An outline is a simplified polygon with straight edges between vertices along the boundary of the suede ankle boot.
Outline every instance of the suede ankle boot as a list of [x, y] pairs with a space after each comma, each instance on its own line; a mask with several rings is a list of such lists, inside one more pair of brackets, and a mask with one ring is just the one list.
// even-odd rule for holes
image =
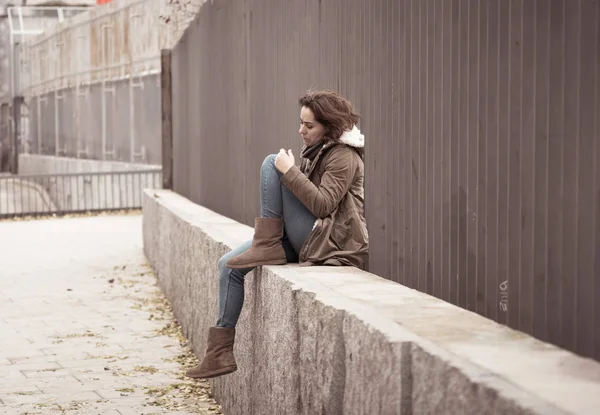
[[235, 328], [210, 327], [209, 332], [206, 354], [202, 362], [197, 367], [190, 369], [186, 372], [186, 376], [193, 378], [200, 378], [205, 379], [219, 376], [231, 373], [237, 371], [237, 365], [234, 357], [233, 350], [235, 334]]
[[285, 252], [282, 245], [283, 229], [283, 220], [276, 218], [256, 218], [255, 223], [255, 230], [252, 245], [247, 251], [237, 256], [230, 259], [227, 263], [227, 267], [235, 269], [251, 268], [262, 265], [283, 265], [287, 263]]

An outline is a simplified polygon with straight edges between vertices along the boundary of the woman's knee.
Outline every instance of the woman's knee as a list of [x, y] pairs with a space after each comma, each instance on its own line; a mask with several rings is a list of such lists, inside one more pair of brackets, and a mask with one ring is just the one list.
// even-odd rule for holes
[[218, 268], [220, 277], [222, 277], [226, 274], [228, 270], [227, 267], [227, 263], [228, 261], [232, 256], [230, 251], [229, 253], [222, 256], [218, 261]]
[[277, 155], [275, 154], [271, 154], [266, 157], [263, 162], [261, 169], [262, 170], [264, 171], [270, 169], [275, 169], [275, 160]]
[[226, 266], [227, 268], [227, 263], [228, 259], [227, 255], [223, 255], [219, 260], [217, 263], [217, 265], [219, 268], [219, 275], [222, 275], [225, 270]]
[[234, 251], [230, 251], [230, 252], [222, 256], [218, 261], [219, 279], [226, 282], [232, 278], [238, 282], [243, 283], [244, 277], [243, 273], [240, 273], [239, 270], [233, 270], [226, 266], [229, 259], [237, 255]]

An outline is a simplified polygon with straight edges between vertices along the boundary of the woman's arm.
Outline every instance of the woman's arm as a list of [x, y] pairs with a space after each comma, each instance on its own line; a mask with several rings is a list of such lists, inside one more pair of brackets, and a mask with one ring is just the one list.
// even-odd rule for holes
[[350, 149], [346, 149], [339, 154], [331, 156], [325, 167], [325, 171], [321, 179], [320, 187], [317, 187], [302, 173], [298, 167], [294, 166], [287, 171], [282, 177], [281, 181], [317, 218], [325, 218], [335, 209], [341, 200], [348, 191], [354, 179], [358, 167], [357, 158], [354, 154], [346, 156], [346, 151], [354, 152]]

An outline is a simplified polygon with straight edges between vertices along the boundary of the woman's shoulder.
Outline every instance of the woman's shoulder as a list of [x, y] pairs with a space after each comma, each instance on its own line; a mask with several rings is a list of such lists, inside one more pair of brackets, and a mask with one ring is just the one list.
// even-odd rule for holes
[[351, 157], [353, 158], [357, 156], [360, 157], [359, 152], [360, 149], [352, 147], [346, 144], [339, 142], [332, 144], [328, 152], [331, 157]]
[[341, 168], [356, 172], [358, 171], [360, 175], [364, 170], [364, 162], [362, 157], [356, 149], [342, 143], [335, 143], [323, 157], [323, 163], [321, 163], [321, 168], [319, 169], [321, 173], [329, 169], [337, 169]]
[[363, 148], [355, 148], [350, 146], [343, 143], [334, 143], [326, 155], [329, 162], [343, 161], [345, 163], [354, 163], [363, 164], [363, 158], [361, 152]]

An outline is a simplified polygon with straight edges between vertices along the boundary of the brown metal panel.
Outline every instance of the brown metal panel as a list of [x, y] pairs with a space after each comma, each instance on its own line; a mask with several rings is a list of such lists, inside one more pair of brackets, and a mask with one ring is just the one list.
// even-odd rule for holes
[[[366, 48], [368, 52], [366, 80], [373, 92], [367, 97], [368, 106], [366, 106], [365, 119], [369, 120], [367, 126], [371, 132], [370, 149], [369, 155], [370, 159], [368, 173], [370, 177], [368, 188], [367, 204], [367, 212], [383, 212], [386, 206], [385, 195], [387, 180], [385, 172], [384, 152], [385, 140], [380, 136], [382, 120], [385, 115], [381, 113], [382, 81], [382, 70], [385, 51], [383, 50], [381, 29], [383, 25], [381, 11], [382, 0], [375, 0], [368, 3], [368, 8], [365, 14], [366, 31], [365, 36]], [[378, 261], [386, 255], [387, 234], [385, 216], [382, 214], [372, 220], [376, 235], [374, 242], [380, 253], [374, 260]], [[388, 267], [382, 264], [381, 268], [384, 273]], [[374, 21], [379, 22], [377, 26], [373, 25]]]
[[538, 337], [547, 338], [546, 305], [547, 293], [547, 251], [546, 247], [548, 219], [548, 147], [549, 75], [550, 61], [549, 57], [550, 45], [550, 7], [549, 2], [536, 2], [534, 34], [535, 38], [534, 101], [534, 119], [533, 126], [534, 130], [533, 143], [534, 147], [533, 178], [533, 221], [534, 233], [532, 243], [533, 256], [532, 271], [528, 277], [532, 278], [530, 300], [532, 315], [532, 332]]
[[534, 177], [534, 167], [535, 120], [536, 116], [534, 104], [535, 88], [535, 52], [536, 48], [535, 39], [536, 20], [535, 2], [524, 1], [522, 9], [522, 36], [521, 49], [522, 53], [521, 118], [521, 133], [520, 150], [518, 154], [521, 172], [520, 195], [521, 204], [520, 229], [520, 255], [519, 304], [519, 321], [517, 327], [526, 327], [529, 333], [532, 329], [532, 298], [533, 246], [534, 216], [533, 205], [534, 189], [533, 185]]
[[564, 184], [562, 204], [563, 228], [563, 259], [561, 316], [562, 322], [561, 345], [571, 349], [575, 348], [576, 326], [574, 319], [576, 305], [576, 295], [578, 275], [577, 259], [578, 245], [578, 228], [576, 212], [578, 211], [578, 192], [577, 179], [579, 172], [578, 150], [580, 143], [580, 132], [579, 115], [581, 110], [580, 105], [580, 50], [577, 44], [580, 39], [580, 29], [581, 21], [580, 0], [571, 2], [564, 10], [566, 18], [565, 27], [566, 36], [565, 73], [565, 106], [564, 123], [565, 131], [563, 153], [563, 176]]
[[474, 276], [476, 287], [474, 294], [474, 311], [486, 316], [487, 288], [486, 270], [487, 260], [487, 216], [488, 212], [487, 195], [488, 180], [487, 171], [489, 136], [490, 117], [487, 108], [490, 94], [487, 88], [488, 83], [489, 53], [487, 42], [488, 30], [488, 2], [478, 2], [479, 8], [476, 21], [477, 45], [477, 51], [479, 63], [478, 72], [477, 97], [478, 108], [476, 114], [475, 127], [477, 131], [477, 158], [475, 167], [476, 171], [475, 189], [470, 190], [476, 192], [476, 208], [473, 220], [476, 232], [474, 263], [475, 261]]
[[425, 277], [426, 243], [425, 221], [426, 217], [426, 208], [424, 199], [426, 192], [426, 174], [427, 162], [425, 149], [427, 144], [426, 127], [426, 94], [427, 80], [426, 73], [427, 57], [426, 14], [426, 2], [419, 0], [415, 6], [417, 17], [417, 22], [415, 34], [418, 40], [416, 76], [415, 94], [416, 98], [415, 107], [415, 122], [413, 132], [413, 157], [415, 161], [417, 173], [413, 182], [415, 203], [415, 227], [413, 231], [415, 247], [415, 266], [417, 281], [415, 287], [421, 291], [426, 291]]
[[465, 208], [466, 240], [465, 263], [466, 269], [465, 281], [466, 303], [460, 303], [460, 305], [472, 311], [476, 311], [477, 280], [476, 276], [477, 266], [476, 256], [477, 250], [477, 230], [478, 214], [477, 195], [479, 130], [480, 106], [478, 102], [479, 98], [480, 61], [479, 48], [480, 39], [479, 24], [479, 0], [469, 0], [466, 25], [468, 29], [467, 40], [468, 58], [466, 92], [467, 103], [466, 108], [466, 153], [465, 157], [466, 167], [466, 175], [463, 180], [466, 185], [466, 204]]
[[522, 28], [523, 30], [522, 13], [523, 0], [515, 0], [511, 3], [510, 14], [510, 52], [509, 103], [510, 107], [509, 116], [509, 142], [508, 169], [509, 173], [508, 190], [508, 222], [509, 256], [508, 260], [509, 272], [507, 276], [509, 291], [508, 324], [512, 327], [518, 327], [519, 319], [521, 265], [521, 223], [522, 217], [521, 194], [521, 162], [522, 112], [522, 85], [523, 53], [522, 49], [523, 37]]
[[[398, 232], [397, 221], [399, 208], [398, 193], [395, 188], [398, 175], [397, 168], [399, 156], [398, 147], [398, 139], [396, 135], [395, 126], [397, 119], [397, 90], [398, 86], [395, 81], [396, 75], [396, 57], [397, 53], [394, 47], [396, 36], [394, 8], [394, 3], [389, 0], [384, 0], [382, 7], [382, 19], [384, 50], [384, 58], [382, 72], [382, 89], [381, 106], [382, 127], [378, 135], [385, 145], [384, 150], [385, 157], [384, 168], [386, 179], [384, 198], [386, 202], [384, 209], [386, 221], [385, 225], [387, 246], [385, 251], [387, 258], [398, 258]], [[397, 261], [386, 260], [387, 275], [398, 278]]]
[[405, 157], [402, 151], [402, 144], [404, 137], [402, 133], [402, 106], [404, 90], [402, 85], [403, 67], [402, 33], [403, 29], [401, 10], [401, 2], [389, 0], [385, 3], [384, 15], [386, 19], [384, 36], [386, 43], [385, 83], [383, 87], [385, 97], [381, 115], [384, 119], [385, 125], [380, 133], [380, 138], [388, 144], [385, 149], [386, 155], [385, 168], [387, 179], [386, 189], [385, 228], [388, 236], [387, 241], [388, 245], [386, 255], [396, 259], [385, 266], [389, 269], [389, 278], [395, 281], [402, 281], [404, 277], [403, 268], [404, 264], [403, 239], [403, 219], [404, 201], [401, 189], [400, 179], [402, 175]]
[[548, 340], [554, 343], [561, 343], [562, 326], [561, 321], [563, 256], [563, 232], [562, 201], [564, 188], [563, 173], [563, 155], [565, 140], [564, 118], [565, 110], [565, 33], [565, 17], [564, 10], [565, 2], [561, 0], [551, 0], [550, 5], [550, 42], [549, 83], [548, 104], [549, 108], [548, 119], [548, 193], [547, 203], [548, 207], [547, 254], [548, 261], [547, 288], [547, 317], [548, 325], [547, 330]]
[[577, 180], [578, 210], [574, 213], [577, 217], [578, 235], [576, 307], [574, 321], [576, 329], [575, 350], [584, 355], [591, 355], [593, 351], [593, 340], [590, 334], [590, 327], [594, 327], [594, 282], [598, 279], [598, 275], [594, 275], [594, 256], [599, 254], [594, 248], [594, 145], [600, 140], [600, 136], [594, 135], [597, 112], [595, 108], [597, 97], [594, 86], [597, 78], [599, 64], [598, 59], [598, 54], [590, 51], [598, 51], [598, 22], [596, 12], [598, 8], [597, 1], [581, 1], [581, 14], [578, 44], [581, 52], [579, 79], [580, 84], [579, 111], [580, 134], [577, 159], [579, 168]]
[[428, 149], [431, 155], [432, 167], [430, 173], [431, 211], [430, 233], [430, 252], [428, 262], [428, 270], [430, 274], [431, 282], [430, 293], [440, 298], [442, 294], [442, 253], [441, 249], [442, 243], [442, 228], [443, 194], [441, 173], [443, 166], [442, 160], [443, 142], [443, 132], [442, 128], [443, 120], [442, 114], [444, 98], [443, 93], [443, 69], [442, 64], [443, 32], [443, 4], [432, 0], [429, 5], [430, 11], [430, 28], [431, 56], [430, 61], [432, 68], [430, 72], [432, 89], [431, 114], [432, 119], [430, 132], [431, 138], [431, 145]]
[[460, 91], [458, 125], [458, 155], [457, 159], [458, 167], [458, 185], [457, 189], [458, 207], [457, 217], [458, 223], [458, 273], [457, 277], [458, 293], [457, 304], [464, 307], [467, 303], [467, 295], [468, 283], [467, 276], [468, 242], [467, 238], [468, 222], [467, 202], [468, 192], [468, 169], [469, 147], [469, 88], [470, 76], [469, 51], [470, 7], [469, 0], [459, 1], [459, 24], [460, 28], [459, 47], [459, 87]]
[[424, 9], [424, 23], [426, 76], [425, 89], [425, 112], [421, 115], [424, 120], [423, 136], [424, 148], [423, 157], [425, 161], [424, 166], [424, 183], [422, 195], [423, 199], [424, 227], [420, 230], [424, 237], [423, 246], [423, 255], [424, 259], [422, 271], [424, 292], [433, 293], [434, 279], [433, 275], [434, 251], [434, 204], [437, 194], [433, 188], [433, 180], [437, 167], [434, 158], [434, 131], [436, 123], [435, 112], [435, 103], [437, 99], [435, 92], [435, 80], [434, 76], [435, 64], [434, 56], [435, 40], [435, 28], [434, 24], [435, 6], [432, 1], [427, 0], [423, 5]]
[[499, 4], [499, 43], [498, 70], [499, 74], [498, 125], [498, 171], [497, 175], [498, 185], [498, 271], [499, 278], [498, 321], [504, 324], [508, 324], [509, 290], [508, 284], [509, 272], [509, 196], [510, 163], [510, 115], [511, 107], [510, 103], [511, 55], [512, 38], [510, 32], [511, 15], [510, 10], [510, 2], [498, 0]]
[[459, 131], [459, 124], [461, 88], [460, 86], [461, 72], [461, 24], [460, 5], [463, 0], [453, 0], [452, 17], [453, 30], [452, 35], [453, 44], [451, 49], [452, 53], [452, 88], [451, 92], [452, 98], [450, 114], [450, 179], [449, 183], [450, 199], [450, 261], [449, 296], [447, 300], [456, 305], [458, 301], [459, 259], [459, 222], [458, 218], [459, 212], [459, 195], [458, 188], [459, 166]]
[[401, 143], [402, 161], [399, 180], [399, 190], [402, 194], [402, 199], [404, 202], [402, 206], [402, 220], [403, 224], [400, 237], [402, 241], [403, 251], [401, 259], [402, 263], [402, 276], [399, 282], [410, 286], [411, 282], [411, 253], [410, 230], [412, 225], [410, 220], [411, 208], [410, 181], [412, 173], [412, 156], [410, 153], [410, 131], [411, 109], [410, 103], [411, 71], [411, 36], [412, 0], [402, 0], [400, 9], [402, 29], [400, 34], [402, 43], [401, 72], [400, 82], [402, 95], [401, 101], [400, 116], [401, 123], [400, 127]]
[[450, 285], [453, 278], [450, 270], [451, 254], [451, 231], [450, 227], [451, 211], [451, 154], [450, 150], [452, 134], [451, 125], [452, 102], [453, 60], [453, 42], [454, 26], [452, 17], [453, 1], [441, 2], [442, 13], [441, 30], [442, 41], [441, 46], [442, 77], [441, 82], [442, 95], [442, 121], [440, 125], [442, 163], [440, 171], [440, 175], [442, 194], [442, 210], [441, 233], [440, 233], [442, 254], [440, 267], [441, 291], [440, 298], [450, 299]]
[[399, 63], [401, 75], [399, 79], [399, 83], [401, 96], [401, 102], [399, 118], [400, 120], [399, 132], [401, 139], [399, 151], [402, 153], [401, 163], [399, 169], [398, 189], [401, 199], [401, 225], [399, 238], [401, 246], [401, 255], [399, 259], [401, 272], [401, 278], [399, 281], [408, 286], [410, 270], [410, 245], [408, 237], [408, 230], [410, 226], [409, 217], [409, 207], [410, 195], [406, 185], [410, 177], [410, 173], [411, 157], [409, 153], [408, 127], [409, 111], [410, 107], [408, 99], [408, 88], [410, 84], [409, 72], [410, 64], [410, 40], [408, 36], [410, 23], [410, 16], [408, 4], [409, 0], [402, 0], [400, 4], [401, 28], [400, 34], [401, 50], [400, 63]]
[[[395, 202], [393, 188], [393, 166], [388, 160], [396, 158], [393, 152], [393, 141], [390, 135], [394, 116], [394, 109], [392, 105], [393, 96], [392, 63], [394, 57], [391, 48], [391, 40], [392, 28], [390, 24], [391, 7], [388, 0], [379, 0], [373, 3], [372, 18], [375, 23], [374, 27], [376, 43], [374, 47], [379, 50], [375, 63], [374, 88], [379, 91], [379, 95], [375, 96], [373, 117], [377, 119], [377, 127], [373, 129], [380, 147], [380, 160], [377, 167], [383, 177], [377, 186], [380, 187], [381, 215], [383, 240], [382, 253], [385, 258], [391, 258], [393, 254], [393, 214]], [[386, 274], [392, 276], [392, 262], [385, 260], [385, 264], [382, 268]]]
[[233, 19], [240, 23], [235, 25], [237, 29], [232, 40], [233, 45], [237, 44], [237, 50], [231, 51], [236, 61], [232, 61], [236, 71], [234, 89], [238, 94], [229, 94], [236, 108], [238, 123], [233, 133], [234, 137], [228, 143], [229, 154], [233, 157], [230, 172], [230, 182], [232, 187], [236, 189], [243, 189], [230, 196], [230, 203], [232, 207], [232, 215], [237, 218], [242, 217], [242, 212], [247, 209], [246, 202], [248, 189], [245, 185], [245, 177], [243, 164], [246, 159], [247, 149], [249, 145], [249, 132], [251, 120], [248, 113], [249, 97], [248, 72], [248, 62], [252, 55], [248, 44], [249, 40], [250, 19], [248, 1], [234, 3], [236, 7]]
[[[369, 129], [369, 158], [366, 168], [367, 181], [366, 186], [366, 211], [370, 218], [369, 225], [373, 232], [372, 243], [378, 254], [371, 259], [372, 263], [383, 263], [376, 268], [389, 272], [388, 266], [384, 265], [387, 241], [386, 214], [373, 215], [374, 212], [383, 212], [386, 208], [385, 192], [387, 184], [386, 169], [384, 150], [385, 140], [381, 135], [381, 127], [382, 119], [389, 114], [382, 114], [381, 98], [382, 94], [382, 70], [385, 53], [382, 43], [382, 36], [381, 29], [383, 25], [381, 11], [382, 0], [376, 0], [367, 3], [368, 8], [364, 11], [365, 31], [364, 35], [366, 57], [364, 82], [369, 85], [372, 92], [367, 98], [367, 106], [363, 102], [362, 112], [365, 120], [364, 127]], [[372, 25], [372, 21], [381, 22], [376, 26]]]
[[418, 248], [418, 213], [418, 188], [419, 172], [418, 145], [419, 141], [418, 132], [419, 116], [420, 110], [419, 105], [420, 57], [421, 45], [419, 37], [420, 19], [419, 1], [411, 0], [410, 5], [410, 22], [409, 41], [410, 47], [409, 92], [409, 98], [410, 102], [408, 124], [408, 139], [409, 143], [407, 149], [410, 159], [410, 168], [407, 177], [407, 184], [409, 195], [409, 224], [408, 233], [410, 248], [407, 284], [412, 287], [419, 287]]
[[401, 11], [401, 2], [397, 0], [388, 0], [387, 4], [388, 8], [386, 12], [388, 16], [388, 42], [390, 58], [390, 104], [391, 108], [390, 125], [390, 131], [382, 134], [382, 139], [390, 141], [391, 147], [390, 152], [394, 160], [387, 162], [391, 169], [388, 188], [391, 203], [388, 207], [389, 226], [391, 257], [395, 259], [390, 261], [390, 278], [396, 281], [402, 281], [404, 277], [404, 259], [405, 255], [403, 242], [405, 201], [400, 179], [406, 160], [403, 149], [404, 137], [402, 133], [403, 116], [403, 109], [402, 105], [404, 92], [402, 86], [404, 53], [402, 37], [404, 23]]
[[485, 218], [480, 218], [483, 230], [479, 235], [484, 247], [480, 252], [484, 257], [478, 267], [478, 279], [483, 273], [485, 288], [483, 293], [485, 297], [483, 314], [489, 318], [497, 320], [498, 314], [500, 297], [498, 265], [499, 259], [498, 251], [499, 225], [499, 193], [498, 173], [499, 167], [499, 134], [500, 90], [499, 86], [500, 72], [499, 68], [500, 60], [500, 1], [490, 2], [482, 25], [485, 31], [485, 39], [482, 43], [486, 57], [485, 81], [483, 81], [480, 95], [485, 102], [485, 109], [483, 117], [486, 121], [484, 131], [486, 146], [484, 163], [485, 169], [480, 174], [484, 176], [485, 190], [480, 188], [480, 206], [485, 205]]
[[[398, 180], [401, 175], [403, 156], [400, 149], [402, 136], [399, 130], [401, 119], [401, 105], [402, 94], [400, 82], [401, 76], [400, 58], [401, 54], [401, 40], [400, 31], [402, 30], [399, 13], [399, 2], [386, 0], [384, 7], [385, 26], [384, 37], [386, 48], [385, 52], [386, 58], [384, 71], [385, 75], [385, 82], [382, 88], [384, 92], [381, 115], [385, 124], [380, 133], [380, 137], [386, 144], [385, 151], [387, 155], [384, 167], [387, 178], [385, 197], [387, 201], [385, 209], [385, 226], [387, 234], [387, 245], [386, 254], [390, 258], [395, 258], [395, 261], [388, 261], [387, 267], [390, 280], [398, 281], [402, 279], [402, 254], [401, 250], [402, 228], [401, 223], [403, 204], [399, 190]], [[391, 158], [393, 162], [387, 161]]]
[[[594, 230], [594, 256], [593, 281], [593, 287], [590, 291], [594, 292], [594, 315], [592, 340], [593, 342], [593, 351], [591, 355], [597, 359], [600, 359], [600, 281], [600, 140], [598, 139], [600, 136], [600, 62], [596, 61], [595, 86], [594, 120], [595, 118], [593, 137], [595, 137], [594, 146], [594, 186], [592, 190], [594, 194], [593, 226]], [[596, 56], [600, 58], [600, 5], [597, 6], [595, 15], [596, 19]]]

